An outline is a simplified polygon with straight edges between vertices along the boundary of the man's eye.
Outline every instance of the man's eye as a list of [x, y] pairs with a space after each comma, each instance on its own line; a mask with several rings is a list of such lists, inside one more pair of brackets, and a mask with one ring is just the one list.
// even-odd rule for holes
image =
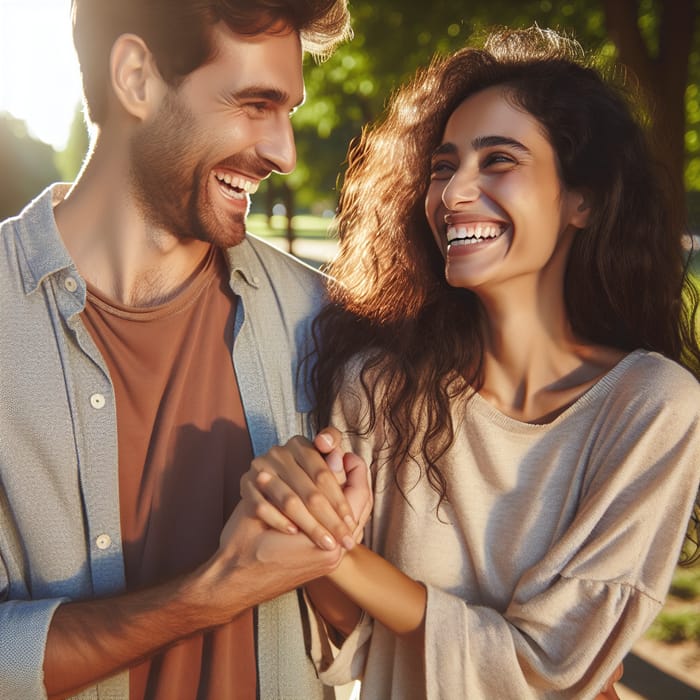
[[257, 113], [261, 114], [266, 112], [268, 108], [268, 104], [265, 102], [251, 102], [244, 105], [244, 106], [251, 111]]

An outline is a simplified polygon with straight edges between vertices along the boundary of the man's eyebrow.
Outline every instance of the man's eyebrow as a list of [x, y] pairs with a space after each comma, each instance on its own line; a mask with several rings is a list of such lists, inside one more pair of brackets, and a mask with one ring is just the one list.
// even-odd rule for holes
[[[260, 85], [253, 85], [231, 93], [236, 100], [259, 99], [271, 102], [278, 105], [283, 105], [290, 101], [291, 97], [287, 92], [277, 88]], [[292, 109], [296, 109], [299, 105], [303, 103], [303, 98], [299, 103], [292, 106]]]
[[494, 135], [488, 136], [480, 136], [472, 140], [471, 145], [474, 150], [478, 150], [495, 146], [509, 146], [525, 153], [530, 154], [530, 150], [523, 144], [515, 139], [509, 137]]

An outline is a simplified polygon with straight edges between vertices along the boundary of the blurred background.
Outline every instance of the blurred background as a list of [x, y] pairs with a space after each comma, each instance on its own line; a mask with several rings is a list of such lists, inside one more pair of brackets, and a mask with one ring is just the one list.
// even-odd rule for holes
[[[327, 230], [335, 209], [348, 143], [359, 134], [364, 124], [380, 115], [390, 92], [436, 52], [444, 52], [461, 47], [492, 25], [553, 27], [577, 38], [586, 48], [622, 62], [635, 77], [654, 105], [649, 114], [659, 153], [678, 194], [675, 205], [685, 212], [690, 233], [700, 234], [700, 0], [431, 0], [411, 4], [401, 0], [350, 0], [355, 38], [321, 66], [306, 59], [307, 102], [293, 117], [298, 149], [298, 166], [292, 176], [269, 178], [254, 198], [249, 228], [318, 267], [333, 254], [335, 244]], [[15, 214], [47, 185], [57, 180], [72, 181], [79, 169], [88, 149], [88, 135], [81, 109], [80, 76], [71, 41], [70, 0], [0, 0], [0, 220]], [[623, 700], [642, 698], [669, 700], [700, 699], [700, 566], [679, 570], [663, 612], [628, 660], [620, 694]], [[700, 280], [700, 255], [695, 255], [691, 271]]]
[[[306, 59], [307, 101], [294, 117], [300, 161], [292, 176], [269, 178], [254, 199], [252, 226], [274, 226], [282, 235], [317, 235], [326, 228], [316, 217], [330, 217], [335, 209], [338, 184], [349, 141], [359, 134], [362, 125], [380, 115], [388, 94], [418, 66], [426, 63], [432, 54], [461, 47], [485, 28], [494, 25], [555, 27], [577, 37], [585, 47], [621, 61], [634, 73], [653, 102], [652, 123], [659, 146], [659, 155], [681, 194], [676, 205], [685, 209], [691, 229], [700, 230], [700, 35], [698, 31], [700, 0], [434, 0], [422, 3], [407, 3], [402, 0], [350, 0], [355, 38], [321, 66]], [[70, 35], [70, 0], [0, 0], [0, 219], [14, 214], [49, 182], [74, 179], [86, 152], [88, 137], [80, 106], [80, 77]]]

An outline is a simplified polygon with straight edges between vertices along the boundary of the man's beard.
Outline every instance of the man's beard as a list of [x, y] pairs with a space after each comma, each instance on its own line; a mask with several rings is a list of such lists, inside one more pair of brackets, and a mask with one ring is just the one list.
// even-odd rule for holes
[[218, 220], [206, 197], [207, 179], [211, 172], [197, 158], [206, 153], [207, 145], [211, 140], [204, 137], [198, 129], [195, 117], [176, 95], [169, 91], [152, 123], [141, 127], [133, 136], [131, 144], [131, 184], [134, 195], [146, 220], [155, 228], [185, 240], [192, 238], [212, 243], [223, 248], [239, 244], [245, 236], [245, 214], [229, 215], [225, 223]]

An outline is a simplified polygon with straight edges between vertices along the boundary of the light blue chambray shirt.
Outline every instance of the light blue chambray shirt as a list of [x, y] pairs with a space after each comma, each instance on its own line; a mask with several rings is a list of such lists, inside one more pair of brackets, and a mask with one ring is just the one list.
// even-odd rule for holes
[[[117, 444], [114, 392], [107, 367], [81, 320], [87, 290], [60, 238], [52, 208], [64, 196], [67, 186], [58, 185], [46, 190], [18, 216], [0, 225], [0, 561], [0, 699], [27, 700], [45, 697], [42, 668], [47, 632], [53, 612], [62, 601], [112, 595], [123, 591], [125, 582], [118, 501]], [[323, 277], [313, 269], [254, 237], [229, 250], [230, 286], [238, 298], [233, 359], [254, 451], [257, 455], [297, 433], [307, 433], [309, 401], [304, 381], [297, 379], [297, 369], [308, 343], [310, 322], [323, 300]], [[260, 693], [261, 699], [309, 700], [326, 696], [308, 659], [304, 644], [303, 615], [295, 592], [259, 607], [257, 632]], [[128, 675], [123, 673], [96, 686], [77, 697], [128, 700]]]

